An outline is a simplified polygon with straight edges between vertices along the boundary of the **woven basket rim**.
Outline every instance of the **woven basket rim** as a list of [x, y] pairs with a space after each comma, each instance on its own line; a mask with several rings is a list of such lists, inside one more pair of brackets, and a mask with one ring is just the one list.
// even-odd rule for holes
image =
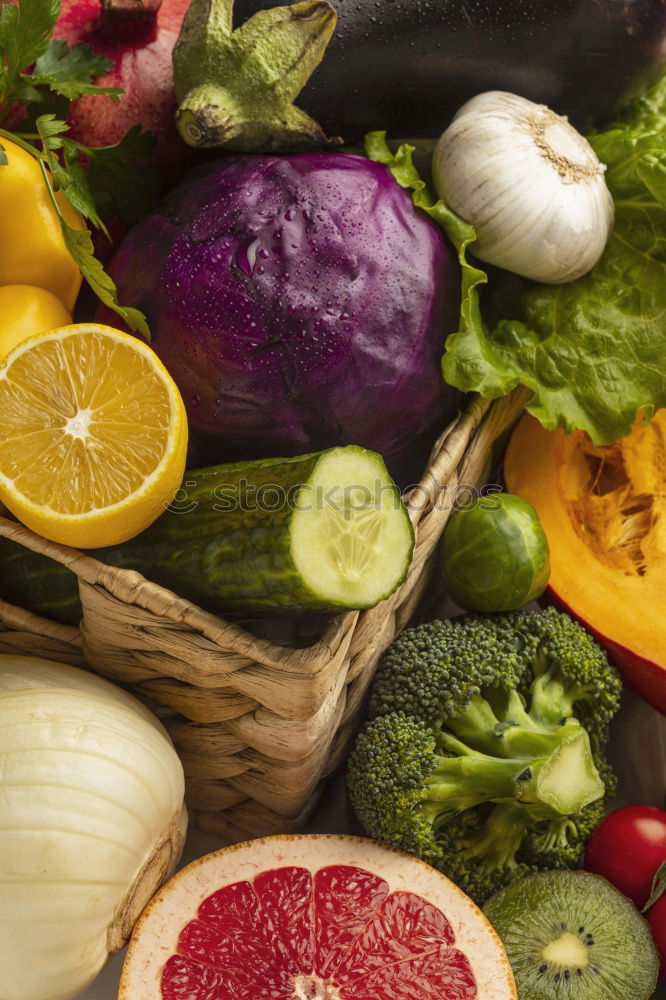
[[78, 648], [82, 647], [80, 633], [78, 628], [57, 623], [11, 604], [0, 599], [0, 630], [28, 631]]
[[[475, 395], [469, 398], [465, 409], [446, 427], [433, 446], [425, 471], [418, 486], [406, 497], [405, 503], [416, 533], [416, 543], [409, 575], [397, 592], [375, 608], [364, 611], [346, 612], [332, 616], [319, 638], [309, 644], [296, 646], [282, 645], [249, 633], [244, 627], [205, 610], [145, 578], [137, 571], [112, 567], [81, 551], [45, 539], [11, 518], [0, 516], [0, 537], [5, 537], [60, 563], [91, 587], [103, 589], [124, 604], [132, 604], [170, 622], [190, 629], [222, 648], [234, 648], [239, 655], [277, 669], [302, 672], [304, 664], [320, 664], [321, 668], [335, 656], [345, 655], [360, 615], [371, 615], [397, 599], [421, 560], [419, 527], [429, 515], [454, 472], [469, 455], [469, 446], [484, 419], [492, 419], [495, 427], [509, 426], [524, 403], [525, 391], [520, 389], [491, 406], [491, 400]], [[59, 625], [32, 614], [33, 624], [41, 623], [42, 633], [46, 621], [62, 641], [67, 634], [72, 645], [80, 645], [77, 629]], [[19, 608], [9, 612], [10, 605], [2, 603], [2, 609], [13, 618], [22, 613], [24, 628], [28, 613]], [[308, 669], [308, 675], [318, 671]]]

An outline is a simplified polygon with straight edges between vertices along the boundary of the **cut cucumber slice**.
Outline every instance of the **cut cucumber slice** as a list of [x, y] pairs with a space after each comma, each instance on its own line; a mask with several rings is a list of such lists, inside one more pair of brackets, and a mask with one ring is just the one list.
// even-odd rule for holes
[[[125, 544], [92, 552], [102, 563], [138, 571], [148, 579], [213, 612], [246, 616], [283, 615], [369, 608], [391, 595], [405, 578], [413, 554], [414, 534], [408, 514], [380, 456], [355, 445], [299, 457], [236, 463], [188, 473], [172, 506], [149, 529]], [[70, 572], [52, 561], [0, 539], [0, 596], [40, 613], [73, 622], [80, 614], [76, 581]]]
[[390, 479], [380, 456], [357, 447], [337, 448], [322, 454], [308, 482], [301, 487], [291, 525], [291, 557], [302, 586], [325, 605], [358, 608], [372, 607], [390, 595], [404, 578], [410, 562], [413, 545], [413, 530], [397, 489]]

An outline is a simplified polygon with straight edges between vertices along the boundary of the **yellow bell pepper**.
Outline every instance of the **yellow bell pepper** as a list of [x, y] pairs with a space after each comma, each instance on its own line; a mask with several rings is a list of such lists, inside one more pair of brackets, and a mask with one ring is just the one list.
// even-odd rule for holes
[[23, 285], [0, 286], [0, 362], [16, 346], [30, 337], [47, 331], [72, 324], [72, 318], [61, 301], [49, 291], [35, 286]]
[[[22, 284], [33, 285], [51, 291], [71, 312], [82, 281], [78, 267], [66, 248], [57, 214], [52, 204], [38, 163], [35, 158], [18, 145], [3, 138], [2, 142], [8, 163], [0, 167], [0, 286]], [[76, 229], [84, 228], [83, 219], [59, 191], [55, 197], [67, 224]]]

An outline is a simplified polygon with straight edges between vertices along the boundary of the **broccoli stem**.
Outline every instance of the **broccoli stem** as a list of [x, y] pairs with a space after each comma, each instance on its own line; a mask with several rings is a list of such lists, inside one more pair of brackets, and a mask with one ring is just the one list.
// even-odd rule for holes
[[503, 754], [513, 757], [525, 757], [551, 755], [559, 745], [570, 740], [578, 734], [586, 732], [576, 718], [570, 718], [563, 724], [541, 730], [533, 729], [526, 729], [521, 726], [508, 726], [503, 730], [500, 748]]
[[440, 812], [465, 810], [486, 801], [535, 801], [536, 779], [541, 769], [550, 758], [545, 758], [527, 763], [524, 759], [502, 759], [472, 751], [453, 737], [444, 741], [445, 749], [459, 755], [450, 757], [441, 757], [436, 767], [425, 780], [428, 801], [439, 804]]
[[545, 671], [536, 677], [532, 685], [530, 695], [530, 715], [539, 723], [546, 725], [555, 725], [572, 716], [575, 704], [579, 701], [590, 697], [594, 690], [592, 685], [579, 685], [566, 681], [555, 671]]
[[544, 852], [552, 852], [563, 851], [569, 849], [570, 845], [575, 842], [578, 836], [578, 832], [576, 824], [572, 818], [563, 816], [551, 821], [539, 836], [538, 843], [539, 849]]
[[[554, 721], [549, 721], [526, 710], [522, 697], [516, 690], [492, 692], [492, 699], [477, 695], [472, 697], [465, 711], [457, 717], [447, 720], [446, 725], [461, 742], [482, 753], [495, 757], [528, 759], [550, 756], [560, 744], [584, 729], [575, 717], [564, 719], [557, 712]], [[459, 744], [454, 752], [462, 752]]]
[[425, 781], [427, 792], [426, 799], [436, 815], [471, 808], [484, 802], [517, 803], [529, 808], [533, 818], [543, 819], [576, 812], [602, 796], [605, 790], [595, 766], [587, 733], [581, 727], [561, 727], [562, 735], [548, 753], [528, 758], [524, 756], [512, 758], [499, 757], [481, 753], [450, 734], [442, 731], [439, 741], [440, 748], [454, 756], [442, 756]]
[[517, 867], [516, 854], [527, 831], [533, 823], [532, 817], [520, 806], [509, 804], [496, 805], [477, 834], [467, 840], [463, 854], [464, 859], [476, 861], [483, 872], [492, 872], [498, 869], [512, 868]]
[[605, 795], [605, 786], [596, 767], [587, 731], [580, 728], [560, 743], [547, 762], [541, 769], [538, 778], [538, 797], [540, 801], [560, 815], [574, 814]]
[[446, 725], [462, 742], [470, 745], [476, 750], [498, 756], [503, 756], [497, 751], [500, 743], [496, 734], [497, 729], [500, 725], [500, 720], [494, 712], [488, 701], [480, 695], [473, 695], [463, 713], [451, 719], [447, 719]]

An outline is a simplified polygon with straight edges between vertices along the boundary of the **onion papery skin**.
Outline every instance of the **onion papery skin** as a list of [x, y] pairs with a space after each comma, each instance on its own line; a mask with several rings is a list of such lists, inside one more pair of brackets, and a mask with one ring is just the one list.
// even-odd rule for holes
[[99, 973], [110, 953], [122, 947], [142, 909], [173, 870], [182, 849], [185, 827], [183, 770], [160, 724], [131, 696], [76, 668], [20, 657], [0, 656], [0, 899], [0, 997], [4, 1000], [68, 1000], [78, 995]]

